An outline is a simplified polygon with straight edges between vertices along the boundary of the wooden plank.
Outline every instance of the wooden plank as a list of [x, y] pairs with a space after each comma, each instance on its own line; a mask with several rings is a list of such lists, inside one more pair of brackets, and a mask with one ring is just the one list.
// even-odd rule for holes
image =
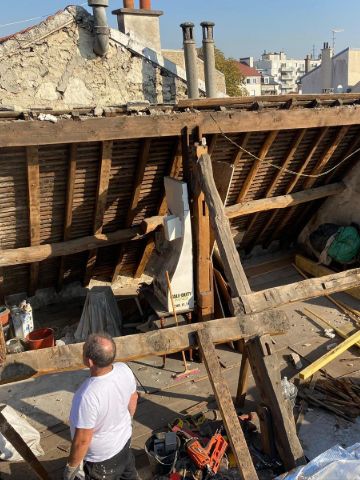
[[235, 410], [233, 402], [229, 388], [224, 379], [214, 345], [213, 345], [211, 336], [207, 330], [204, 329], [197, 332], [200, 350], [215, 396], [233, 453], [238, 467], [242, 477], [247, 480], [256, 480], [258, 478], [237, 414]]
[[274, 129], [281, 130], [326, 127], [345, 125], [360, 125], [360, 108], [354, 106], [350, 108], [345, 106], [336, 108], [279, 110], [247, 111], [240, 110], [201, 112], [192, 113], [184, 112], [172, 115], [144, 116], [136, 116], [126, 115], [114, 117], [89, 118], [82, 122], [78, 122], [71, 120], [59, 120], [55, 125], [49, 122], [27, 121], [18, 122], [10, 121], [0, 122], [0, 143], [3, 147], [33, 145], [43, 145], [97, 141], [119, 140], [124, 139], [164, 137], [181, 135], [182, 130], [186, 127], [190, 130], [201, 124], [203, 135], [213, 134], [266, 131]]
[[[77, 154], [78, 144], [71, 144], [70, 147], [69, 163], [68, 168], [67, 191], [66, 196], [66, 207], [64, 225], [64, 229], [63, 240], [65, 241], [69, 240], [71, 236], [71, 232], [73, 212], [73, 202], [75, 182], [77, 161]], [[60, 290], [62, 287], [64, 278], [65, 258], [61, 256], [58, 278], [58, 289]]]
[[[314, 277], [320, 277], [326, 275], [331, 275], [335, 273], [333, 270], [301, 255], [295, 255], [295, 262], [296, 266], [300, 268], [300, 269]], [[358, 300], [360, 300], [360, 288], [356, 288], [352, 289], [346, 290], [346, 293]]]
[[[30, 240], [30, 245], [35, 246], [40, 245], [40, 181], [39, 158], [39, 150], [37, 146], [29, 146], [26, 148], [27, 168], [28, 202], [29, 216]], [[34, 295], [38, 285], [39, 267], [39, 263], [31, 263], [30, 268], [29, 295]]]
[[179, 100], [178, 105], [179, 108], [204, 108], [224, 106], [225, 107], [240, 104], [252, 104], [258, 101], [273, 103], [286, 103], [290, 101], [297, 102], [312, 102], [316, 97], [320, 102], [329, 101], [334, 102], [339, 99], [357, 101], [355, 100], [360, 100], [360, 96], [357, 92], [351, 94], [317, 94], [316, 96], [313, 94], [296, 95], [296, 94], [285, 95], [251, 96], [253, 97], [247, 96], [224, 98], [220, 98], [185, 99]]
[[[102, 144], [102, 149], [98, 177], [97, 194], [95, 208], [93, 230], [94, 236], [102, 233], [103, 220], [107, 201], [108, 188], [110, 176], [112, 157], [113, 141], [104, 141]], [[97, 248], [89, 252], [84, 279], [84, 285], [87, 286], [91, 279], [96, 262], [97, 254]]]
[[252, 372], [255, 379], [256, 386], [259, 390], [262, 402], [270, 411], [274, 429], [277, 448], [282, 461], [286, 470], [290, 470], [295, 467], [306, 463], [301, 445], [296, 433], [296, 428], [292, 412], [286, 402], [282, 392], [279, 360], [277, 354], [272, 353], [271, 338], [268, 336], [261, 337], [257, 336], [247, 341], [247, 349]]
[[[142, 334], [138, 334], [119, 337], [115, 339], [117, 350], [117, 361], [130, 361], [153, 355], [161, 356], [195, 347], [197, 343], [196, 332], [206, 325], [214, 343], [225, 343], [248, 337], [258, 332], [263, 333], [276, 334], [285, 333], [289, 327], [289, 322], [284, 312], [269, 311], [265, 314], [226, 318], [171, 328], [152, 331]], [[18, 354], [8, 355], [1, 376], [1, 383], [5, 383], [34, 375], [41, 375], [68, 370], [78, 370], [83, 368], [82, 353], [83, 344], [73, 344], [28, 352]]]
[[[139, 159], [138, 157], [136, 168], [135, 175], [130, 203], [125, 223], [125, 228], [131, 227], [135, 218], [140, 197], [141, 190], [141, 186], [143, 181], [146, 165], [148, 161], [150, 153], [151, 141], [150, 139], [144, 139], [140, 148]], [[114, 283], [119, 275], [123, 258], [124, 251], [122, 247], [120, 247], [112, 278], [112, 283]]]
[[6, 439], [15, 449], [27, 463], [40, 479], [45, 480], [50, 480], [50, 477], [48, 473], [40, 462], [27, 444], [20, 435], [8, 422], [2, 411], [6, 407], [4, 405], [0, 411], [0, 432]]
[[[38, 262], [46, 259], [73, 254], [89, 250], [93, 250], [118, 243], [123, 243], [140, 240], [145, 237], [142, 226], [138, 226], [127, 229], [124, 229], [106, 234], [99, 234], [52, 244], [45, 244], [37, 246], [20, 248], [16, 249], [0, 250], [0, 267], [22, 264]], [[150, 221], [148, 231], [149, 233], [160, 224]]]
[[269, 289], [245, 295], [243, 298], [244, 303], [250, 302], [253, 312], [259, 312], [289, 304], [338, 292], [347, 290], [356, 287], [360, 284], [360, 267], [342, 272], [317, 278], [309, 279], [283, 286], [270, 288]]
[[341, 354], [356, 344], [360, 341], [360, 331], [358, 331], [345, 340], [339, 345], [334, 348], [307, 367], [300, 372], [299, 375], [301, 379], [305, 380], [327, 365]]
[[[269, 186], [266, 192], [265, 197], [270, 198], [279, 181], [282, 176], [287, 168], [289, 164], [293, 159], [299, 145], [303, 139], [306, 132], [306, 128], [297, 132], [293, 141], [280, 169], [277, 172]], [[255, 214], [252, 218], [246, 228], [247, 232], [249, 232], [258, 219], [259, 214]]]
[[[309, 150], [307, 155], [300, 168], [296, 175], [292, 179], [286, 189], [285, 194], [288, 194], [293, 192], [298, 182], [302, 176], [308, 166], [319, 146], [325, 137], [328, 133], [329, 129], [325, 127], [320, 130], [319, 135], [315, 139]], [[276, 236], [279, 231], [286, 225], [294, 210], [290, 209], [285, 215], [283, 219], [271, 233], [269, 238], [264, 241], [265, 246], [269, 244]], [[274, 212], [271, 216], [266, 224], [263, 229], [262, 234], [263, 235], [273, 223], [278, 212]]]
[[281, 209], [293, 206], [334, 195], [341, 193], [346, 189], [345, 184], [341, 182], [333, 184], [318, 187], [290, 194], [267, 198], [238, 203], [229, 207], [226, 207], [225, 211], [226, 215], [229, 219], [236, 218], [258, 212], [262, 212], [274, 209]]
[[[182, 165], [182, 146], [181, 139], [182, 138], [178, 137], [175, 142], [174, 153], [170, 165], [168, 172], [168, 176], [175, 178], [179, 177], [179, 172]], [[153, 238], [149, 238], [141, 258], [138, 265], [135, 273], [134, 278], [140, 278], [145, 271], [147, 265], [155, 248], [155, 243]], [[167, 211], [167, 206], [166, 197], [164, 193], [158, 211], [158, 216], [164, 216]]]
[[257, 159], [250, 158], [253, 163], [250, 171], [241, 189], [237, 198], [236, 203], [242, 202], [245, 198], [250, 188], [253, 181], [257, 174], [262, 162], [266, 157], [278, 134], [278, 131], [270, 131], [267, 136], [258, 156]]
[[238, 386], [235, 403], [237, 407], [242, 408], [244, 407], [248, 386], [249, 375], [250, 365], [247, 353], [245, 341], [241, 340], [242, 346], [242, 356], [240, 370]]
[[[202, 154], [198, 159], [196, 164], [197, 180], [201, 188], [204, 193], [206, 202], [209, 209], [211, 223], [224, 266], [225, 274], [230, 285], [233, 301], [247, 294], [251, 291], [232, 237], [229, 221], [226, 216], [223, 204], [215, 185], [212, 170], [211, 159], [208, 154]], [[234, 311], [237, 315], [237, 309], [245, 311], [246, 308], [240, 300], [237, 305], [233, 305]]]
[[[244, 149], [246, 149], [250, 138], [252, 133], [248, 132], [247, 133], [243, 133], [240, 141], [239, 144], [242, 147], [236, 149], [232, 159], [231, 164], [233, 165], [234, 169], [238, 166], [244, 153]], [[209, 153], [211, 155], [210, 150]]]

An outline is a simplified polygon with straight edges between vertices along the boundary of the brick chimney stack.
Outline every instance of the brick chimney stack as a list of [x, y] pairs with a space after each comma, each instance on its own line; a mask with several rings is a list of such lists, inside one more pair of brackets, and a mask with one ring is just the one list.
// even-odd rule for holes
[[152, 10], [151, 4], [151, 0], [139, 0], [139, 8], [135, 8], [135, 0], [123, 0], [124, 7], [113, 11], [112, 13], [117, 16], [118, 27], [121, 32], [129, 36], [144, 46], [161, 53], [160, 23], [159, 18], [163, 15], [163, 11]]

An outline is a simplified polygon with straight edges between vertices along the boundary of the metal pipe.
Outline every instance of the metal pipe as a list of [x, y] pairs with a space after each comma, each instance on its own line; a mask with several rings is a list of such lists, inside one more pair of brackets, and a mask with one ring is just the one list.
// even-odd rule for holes
[[205, 73], [206, 95], [209, 98], [214, 98], [217, 96], [216, 79], [215, 52], [215, 47], [214, 43], [213, 30], [216, 23], [205, 21], [201, 23], [203, 31], [203, 47], [204, 67]]
[[93, 8], [94, 24], [95, 39], [93, 51], [99, 56], [103, 56], [107, 53], [109, 46], [110, 28], [109, 30], [107, 18], [106, 9], [109, 5], [109, 0], [88, 0], [88, 5]]
[[309, 54], [308, 53], [305, 59], [305, 73], [309, 73], [311, 69], [311, 59]]
[[183, 41], [185, 61], [186, 69], [188, 93], [188, 98], [194, 99], [199, 98], [198, 75], [198, 68], [196, 46], [194, 39], [194, 24], [191, 22], [185, 22], [180, 25], [183, 31]]

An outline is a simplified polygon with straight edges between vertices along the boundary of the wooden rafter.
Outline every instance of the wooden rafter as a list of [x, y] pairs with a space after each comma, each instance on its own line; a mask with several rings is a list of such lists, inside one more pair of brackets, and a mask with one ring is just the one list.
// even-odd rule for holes
[[360, 124], [360, 108], [339, 107], [338, 108], [304, 109], [280, 110], [265, 110], [261, 112], [257, 112], [238, 110], [219, 112], [218, 111], [174, 114], [170, 116], [166, 115], [150, 116], [138, 116], [124, 115], [115, 117], [95, 118], [90, 118], [83, 122], [76, 122], [72, 120], [62, 120], [55, 124], [33, 121], [14, 122], [6, 121], [0, 122], [0, 146], [5, 147], [29, 145], [44, 145], [98, 141], [131, 139], [138, 138], [171, 137], [181, 135], [184, 128], [193, 129], [201, 123], [203, 135], [219, 134], [223, 132], [228, 133], [271, 131], [275, 128], [279, 131], [285, 130], [309, 128], [330, 127], [342, 125], [355, 125]]
[[[242, 148], [236, 148], [231, 163], [233, 165], [234, 171], [239, 164], [244, 153], [244, 149], [246, 149], [250, 138], [252, 133], [248, 132], [242, 134], [240, 139], [239, 144]], [[210, 150], [209, 153], [211, 155]]]
[[[106, 207], [109, 182], [110, 176], [112, 157], [113, 141], [103, 141], [102, 146], [101, 157], [100, 161], [98, 178], [96, 202], [94, 219], [93, 230], [94, 236], [102, 233], [104, 215]], [[88, 285], [92, 276], [96, 261], [97, 255], [97, 249], [93, 249], [89, 253], [84, 280], [84, 284]]]
[[[311, 172], [310, 175], [318, 175], [324, 169], [343, 139], [347, 132], [350, 127], [348, 126], [342, 126], [338, 131], [330, 145], [326, 150], [319, 160], [316, 165]], [[278, 232], [280, 232], [288, 222], [291, 216], [293, 215], [295, 206], [288, 210], [288, 212], [272, 234], [271, 239], [274, 239]], [[308, 177], [304, 184], [304, 188], [310, 188], [316, 182], [317, 178], [312, 177]], [[300, 226], [302, 223], [302, 219], [307, 212], [307, 210], [302, 213], [302, 218], [297, 219]], [[304, 169], [300, 172], [303, 173]]]
[[[359, 149], [360, 145], [360, 137], [358, 133], [358, 131], [353, 137], [350, 142], [349, 148], [346, 151], [343, 157], [343, 159], [347, 158], [348, 157], [354, 153], [355, 151]], [[337, 174], [338, 170], [338, 168], [336, 168], [326, 177], [325, 184], [329, 184]], [[350, 169], [353, 164], [350, 160], [347, 164], [348, 168]]]
[[[299, 145], [303, 139], [306, 133], [306, 129], [302, 129], [296, 134], [294, 139], [287, 154], [281, 167], [277, 172], [267, 190], [265, 195], [266, 199], [272, 196], [273, 192], [276, 187], [279, 180], [282, 176], [290, 163], [293, 159]], [[246, 229], [248, 234], [250, 232], [253, 226], [256, 222], [258, 218], [259, 214], [254, 215], [248, 225]]]
[[[69, 163], [68, 168], [67, 191], [66, 196], [66, 209], [65, 214], [64, 227], [63, 240], [65, 241], [69, 240], [71, 236], [71, 232], [73, 213], [73, 202], [75, 183], [77, 160], [77, 154], [78, 144], [71, 144], [70, 147]], [[58, 278], [58, 289], [62, 288], [64, 277], [65, 257], [61, 257]]]
[[68, 255], [90, 250], [92, 251], [104, 247], [121, 243], [140, 240], [146, 235], [152, 232], [162, 224], [162, 217], [149, 217], [140, 224], [131, 228], [118, 230], [107, 234], [100, 234], [49, 244], [44, 244], [36, 246], [11, 249], [0, 250], [0, 267], [37, 262], [50, 258]]
[[360, 268], [359, 268], [328, 275], [322, 277], [309, 279], [291, 284], [278, 287], [274, 287], [246, 295], [243, 299], [245, 304], [248, 300], [253, 312], [262, 312], [269, 309], [274, 309], [288, 304], [302, 301], [347, 290], [358, 287], [360, 280]]
[[218, 134], [213, 134], [211, 137], [209, 144], [208, 149], [210, 155], [214, 152], [218, 138]]
[[252, 167], [243, 185], [237, 198], [236, 203], [242, 202], [245, 198], [250, 188], [252, 183], [258, 172], [262, 162], [266, 157], [268, 153], [278, 134], [278, 131], [270, 131], [267, 135], [264, 143], [261, 149], [257, 159], [250, 158], [252, 162]]
[[[325, 127], [326, 128], [322, 128], [320, 133], [315, 139], [305, 159], [296, 175], [294, 175], [286, 189], [285, 194], [292, 193], [301, 177], [304, 172], [308, 166], [319, 146], [327, 134], [329, 129]], [[271, 242], [271, 241], [276, 235], [287, 223], [292, 213], [292, 209], [288, 209], [290, 210], [285, 214], [283, 219], [276, 228], [268, 239], [265, 240], [264, 243], [266, 245]], [[264, 236], [270, 226], [274, 222], [278, 212], [275, 211], [270, 217], [263, 229], [261, 236]]]
[[[30, 246], [36, 246], [40, 245], [40, 181], [39, 158], [39, 148], [36, 146], [30, 146], [26, 148], [27, 166], [28, 201], [29, 215], [30, 239]], [[39, 268], [39, 263], [35, 262], [30, 265], [29, 295], [34, 295], [38, 286]]]
[[[182, 152], [181, 139], [178, 137], [176, 140], [168, 174], [171, 177], [177, 178], [182, 164]], [[155, 248], [155, 243], [153, 238], [149, 238], [148, 240], [141, 258], [139, 262], [135, 273], [134, 278], [140, 278], [144, 272], [152, 254]], [[165, 215], [167, 211], [167, 206], [165, 194], [164, 194], [161, 201], [158, 211], [158, 215], [161, 216]]]
[[[344, 126], [340, 128], [331, 144], [324, 155], [320, 159], [312, 171], [311, 175], [315, 176], [320, 174], [324, 169], [341, 143], [348, 131], [351, 126]], [[311, 188], [315, 183], [317, 179], [313, 177], [309, 177], [305, 182], [303, 186], [304, 189]]]
[[226, 215], [229, 219], [236, 218], [254, 213], [258, 214], [270, 210], [286, 208], [290, 206], [294, 206], [341, 193], [346, 189], [345, 185], [341, 182], [333, 184], [317, 187], [291, 194], [283, 195], [244, 202], [227, 207], [225, 210]]
[[[142, 184], [147, 163], [149, 159], [150, 154], [151, 140], [146, 138], [142, 143], [136, 169], [133, 187], [132, 194], [125, 224], [125, 227], [128, 228], [133, 224], [134, 219], [136, 215], [137, 209], [139, 202]], [[112, 278], [112, 283], [115, 282], [120, 272], [122, 262], [124, 253], [123, 247], [120, 247]]]

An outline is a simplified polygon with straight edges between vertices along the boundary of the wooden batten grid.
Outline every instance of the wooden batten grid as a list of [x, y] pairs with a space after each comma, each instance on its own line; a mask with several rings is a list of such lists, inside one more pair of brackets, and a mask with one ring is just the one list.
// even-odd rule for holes
[[[302, 129], [296, 134], [291, 146], [283, 162], [281, 168], [277, 172], [269, 186], [265, 194], [266, 199], [267, 198], [271, 197], [276, 187], [279, 180], [293, 159], [299, 145], [303, 139], [306, 133], [306, 129]], [[247, 232], [250, 232], [252, 228], [256, 223], [259, 216], [259, 213], [253, 216], [246, 228]]]
[[[320, 134], [316, 137], [308, 153], [299, 170], [296, 175], [294, 175], [286, 189], [285, 194], [288, 194], [293, 192], [301, 177], [301, 176], [305, 171], [312, 159], [319, 146], [322, 142], [328, 133], [329, 129], [326, 127], [321, 130]], [[275, 211], [271, 216], [263, 229], [262, 233], [262, 237], [264, 237], [264, 246], [268, 245], [277, 235], [288, 222], [290, 218], [293, 213], [293, 209], [291, 207], [276, 228], [268, 237], [265, 237], [265, 234], [270, 226], [274, 221], [276, 217], [278, 212]]]
[[[102, 232], [104, 214], [106, 206], [108, 189], [111, 167], [113, 143], [112, 141], [104, 141], [102, 144], [101, 156], [99, 168], [96, 202], [93, 229], [94, 235], [101, 234]], [[97, 254], [97, 249], [94, 249], [89, 252], [84, 279], [84, 285], [88, 285], [91, 279], [96, 262]]]
[[[138, 160], [135, 175], [133, 186], [133, 190], [127, 215], [125, 225], [126, 228], [130, 227], [133, 223], [140, 198], [141, 188], [147, 163], [149, 159], [150, 154], [151, 140], [146, 138], [142, 143]], [[117, 260], [112, 278], [112, 283], [115, 282], [120, 272], [123, 256], [124, 252], [122, 247], [120, 247]]]
[[[40, 181], [39, 158], [39, 148], [36, 146], [30, 146], [26, 148], [27, 168], [28, 199], [29, 215], [30, 237], [30, 246], [36, 246], [40, 245]], [[39, 262], [33, 262], [30, 266], [29, 296], [34, 295], [38, 286], [39, 270]]]
[[[77, 156], [78, 144], [71, 144], [70, 147], [69, 157], [68, 174], [67, 182], [66, 205], [63, 240], [66, 241], [71, 238], [71, 232], [73, 212], [73, 201], [75, 184], [77, 161]], [[61, 257], [58, 278], [58, 288], [60, 291], [63, 285], [64, 277], [65, 261], [65, 257]]]

